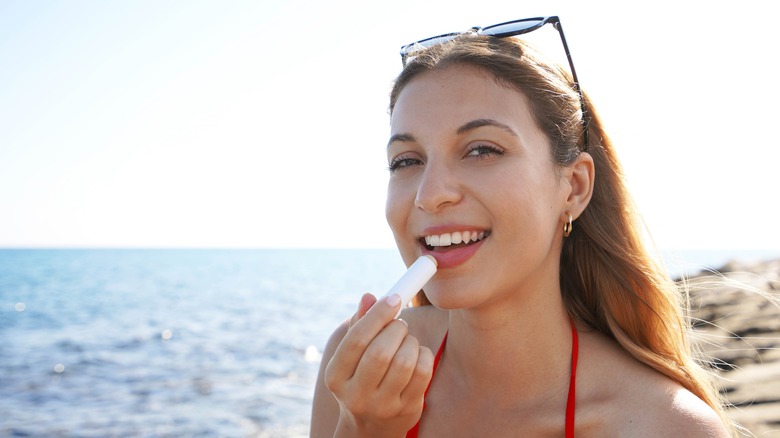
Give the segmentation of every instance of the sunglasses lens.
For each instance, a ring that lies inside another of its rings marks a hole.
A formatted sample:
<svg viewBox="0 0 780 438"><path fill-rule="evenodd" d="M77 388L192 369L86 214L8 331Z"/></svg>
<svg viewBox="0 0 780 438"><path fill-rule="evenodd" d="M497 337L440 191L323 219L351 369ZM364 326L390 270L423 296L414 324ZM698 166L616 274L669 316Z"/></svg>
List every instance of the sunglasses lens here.
<svg viewBox="0 0 780 438"><path fill-rule="evenodd" d="M449 35L444 35L431 38L416 43L425 47L431 47L440 44L444 43L451 40L460 35L461 34L447 34Z"/></svg>
<svg viewBox="0 0 780 438"><path fill-rule="evenodd" d="M406 45L401 48L401 54L404 65L407 63L407 57L413 57L416 52L452 40L463 33L452 33L450 34L442 35L430 38Z"/></svg>
<svg viewBox="0 0 780 438"><path fill-rule="evenodd" d="M402 56L419 50L441 44L451 40L461 34L458 33L453 33L451 34L441 35L416 42L402 47L401 52Z"/></svg>
<svg viewBox="0 0 780 438"><path fill-rule="evenodd" d="M540 27L546 23L545 18L535 18L533 19L529 19L499 24L483 28L481 33L487 35L499 37L505 37L523 34L534 30Z"/></svg>

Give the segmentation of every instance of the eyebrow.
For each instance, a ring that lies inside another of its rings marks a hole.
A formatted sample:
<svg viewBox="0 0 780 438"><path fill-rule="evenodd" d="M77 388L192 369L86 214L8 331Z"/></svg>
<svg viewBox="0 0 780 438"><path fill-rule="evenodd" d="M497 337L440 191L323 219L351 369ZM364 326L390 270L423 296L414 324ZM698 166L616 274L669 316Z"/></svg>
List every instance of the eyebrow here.
<svg viewBox="0 0 780 438"><path fill-rule="evenodd" d="M396 134L391 136L387 144L388 149L392 143L393 143L397 141L404 142L414 142L416 141L415 137L410 134L405 134L401 133L403 134Z"/></svg>
<svg viewBox="0 0 780 438"><path fill-rule="evenodd" d="M458 128L457 133L460 135L484 126L491 126L496 127L516 137L519 135L515 132L512 128L505 124L492 119L477 119L466 123Z"/></svg>
<svg viewBox="0 0 780 438"><path fill-rule="evenodd" d="M475 119L464 124L459 127L456 132L460 135L479 128L482 127L489 126L496 127L518 138L518 135L512 128L505 124L492 119ZM415 142L416 140L414 136L410 134L400 133L402 134L396 134L391 136L387 144L387 148L393 143L397 141L404 142Z"/></svg>

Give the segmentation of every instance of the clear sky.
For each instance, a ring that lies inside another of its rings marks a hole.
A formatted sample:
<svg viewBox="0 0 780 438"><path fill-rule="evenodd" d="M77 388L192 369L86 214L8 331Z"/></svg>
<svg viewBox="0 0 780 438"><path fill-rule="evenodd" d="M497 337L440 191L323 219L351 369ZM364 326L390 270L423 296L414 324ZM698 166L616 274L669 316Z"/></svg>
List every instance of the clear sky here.
<svg viewBox="0 0 780 438"><path fill-rule="evenodd" d="M589 92L616 143L635 196L658 246L673 249L780 249L778 178L780 159L776 18L772 2L748 0L737 2L703 1L604 2L594 1L361 1L357 0L225 1L0 1L0 247L82 246L161 247L394 247L384 216L388 130L387 95L393 78L400 70L399 47L404 43L442 33L536 15L560 15L582 85ZM557 36L550 27L534 33Z"/></svg>

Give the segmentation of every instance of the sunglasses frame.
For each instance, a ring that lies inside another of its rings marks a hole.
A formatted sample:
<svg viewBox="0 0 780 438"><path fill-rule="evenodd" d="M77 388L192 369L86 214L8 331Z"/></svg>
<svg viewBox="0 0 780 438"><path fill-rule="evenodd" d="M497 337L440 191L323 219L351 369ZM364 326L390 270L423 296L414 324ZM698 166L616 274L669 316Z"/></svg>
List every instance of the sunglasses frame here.
<svg viewBox="0 0 780 438"><path fill-rule="evenodd" d="M538 29L549 23L558 31L565 52L572 76L573 83L572 87L578 94L581 106L584 141L584 151L588 151L589 146L588 129L589 121L584 99L568 45L558 16L548 16L546 17L535 17L509 21L484 27L473 27L467 31L449 33L427 38L402 46L400 52L404 68L408 59L413 56L416 51L450 41L460 36L467 34L483 35L498 38L505 38L525 34ZM530 24L523 27L518 27L523 24Z"/></svg>

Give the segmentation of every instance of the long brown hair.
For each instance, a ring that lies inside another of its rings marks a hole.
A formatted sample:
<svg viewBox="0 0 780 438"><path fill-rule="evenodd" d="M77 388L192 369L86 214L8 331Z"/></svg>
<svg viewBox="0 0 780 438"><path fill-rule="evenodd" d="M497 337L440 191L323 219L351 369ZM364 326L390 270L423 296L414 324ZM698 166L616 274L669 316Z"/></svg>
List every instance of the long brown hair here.
<svg viewBox="0 0 780 438"><path fill-rule="evenodd" d="M623 171L612 144L604 131L601 120L585 94L589 144L585 146L580 98L567 71L546 60L528 44L515 38L497 38L469 35L415 53L397 78L392 89L389 109L391 114L401 91L413 78L426 71L441 70L453 65L466 65L486 71L500 84L523 93L531 102L533 117L550 141L552 155L557 166L570 166L585 147L594 160L596 177L591 202L574 224L574 230L564 241L560 263L560 282L564 303L570 315L589 328L598 331L615 340L630 354L686 388L713 408L727 426L731 425L709 372L700 365L688 340L687 295L679 290L662 266L646 247L644 229L624 181ZM422 292L414 304L429 304Z"/></svg>

